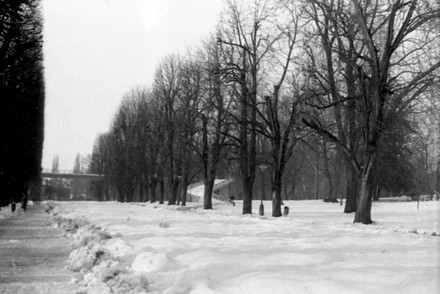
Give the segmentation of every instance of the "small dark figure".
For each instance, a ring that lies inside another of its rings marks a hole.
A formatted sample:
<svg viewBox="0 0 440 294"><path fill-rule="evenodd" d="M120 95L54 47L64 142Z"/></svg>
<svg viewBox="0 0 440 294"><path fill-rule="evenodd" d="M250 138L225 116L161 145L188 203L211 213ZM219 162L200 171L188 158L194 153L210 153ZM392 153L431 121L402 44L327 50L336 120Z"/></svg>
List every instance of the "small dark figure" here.
<svg viewBox="0 0 440 294"><path fill-rule="evenodd" d="M259 207L259 214L260 216L264 216L264 206L262 202Z"/></svg>
<svg viewBox="0 0 440 294"><path fill-rule="evenodd" d="M235 198L232 194L231 196L229 196L228 204L233 204L231 205L235 206L235 200L234 202Z"/></svg>
<svg viewBox="0 0 440 294"><path fill-rule="evenodd" d="M22 211L26 211L28 199L26 195L24 195L21 201L21 208L24 210Z"/></svg>
<svg viewBox="0 0 440 294"><path fill-rule="evenodd" d="M15 201L12 201L11 204L11 211L14 212L15 212L16 206L16 205Z"/></svg>
<svg viewBox="0 0 440 294"><path fill-rule="evenodd" d="M289 214L289 207L287 206L284 207L283 215L286 216Z"/></svg>

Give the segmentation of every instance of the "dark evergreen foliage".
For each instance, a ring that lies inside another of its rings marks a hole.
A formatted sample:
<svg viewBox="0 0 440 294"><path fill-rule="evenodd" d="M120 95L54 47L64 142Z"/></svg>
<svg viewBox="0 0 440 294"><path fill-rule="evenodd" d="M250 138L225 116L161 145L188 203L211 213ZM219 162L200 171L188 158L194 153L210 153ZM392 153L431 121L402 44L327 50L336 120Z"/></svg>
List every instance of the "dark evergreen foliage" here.
<svg viewBox="0 0 440 294"><path fill-rule="evenodd" d="M31 189L30 199L39 197L39 180L41 169L41 165L44 131L44 90L42 40L42 19L39 6L39 0L11 0L0 2L0 131L2 138L0 142L0 201L2 206L7 205L11 199L18 200Z"/></svg>

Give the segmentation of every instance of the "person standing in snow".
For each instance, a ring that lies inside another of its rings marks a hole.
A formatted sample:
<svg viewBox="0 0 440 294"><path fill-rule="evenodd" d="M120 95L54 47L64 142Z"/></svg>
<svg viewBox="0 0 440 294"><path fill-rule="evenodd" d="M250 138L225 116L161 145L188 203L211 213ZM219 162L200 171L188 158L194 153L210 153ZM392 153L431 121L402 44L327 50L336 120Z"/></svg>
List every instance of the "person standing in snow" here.
<svg viewBox="0 0 440 294"><path fill-rule="evenodd" d="M15 212L16 206L16 205L15 201L11 199L11 211L14 212Z"/></svg>

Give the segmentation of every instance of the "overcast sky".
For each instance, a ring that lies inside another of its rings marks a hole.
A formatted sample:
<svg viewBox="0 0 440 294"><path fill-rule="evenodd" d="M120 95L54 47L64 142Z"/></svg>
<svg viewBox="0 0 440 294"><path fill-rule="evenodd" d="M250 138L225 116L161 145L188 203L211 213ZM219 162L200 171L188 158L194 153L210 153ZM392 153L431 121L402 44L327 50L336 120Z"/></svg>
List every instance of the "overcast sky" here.
<svg viewBox="0 0 440 294"><path fill-rule="evenodd" d="M107 131L124 93L139 85L151 85L155 68L162 58L171 53L184 52L188 47L199 44L213 32L223 4L222 0L43 0L44 30L44 48L46 91L45 126L45 137L43 157L43 168L51 168L53 157L59 154L60 162L60 169L72 169L76 153L90 154L97 134Z"/></svg>

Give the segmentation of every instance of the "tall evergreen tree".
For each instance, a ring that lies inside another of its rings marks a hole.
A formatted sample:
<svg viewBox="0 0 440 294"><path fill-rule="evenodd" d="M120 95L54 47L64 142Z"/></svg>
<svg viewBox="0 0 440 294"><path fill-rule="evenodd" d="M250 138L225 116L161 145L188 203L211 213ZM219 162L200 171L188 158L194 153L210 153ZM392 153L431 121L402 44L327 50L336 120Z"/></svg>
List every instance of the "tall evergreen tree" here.
<svg viewBox="0 0 440 294"><path fill-rule="evenodd" d="M39 0L6 0L0 2L0 113L0 131L2 138L0 145L0 205L7 205L10 199L18 200L21 196L31 190L31 198L39 198L42 151L44 131L44 91L42 41L42 20Z"/></svg>

